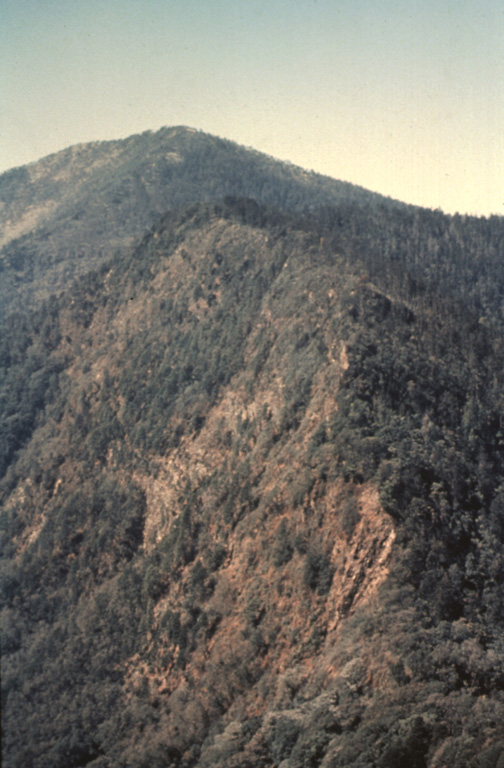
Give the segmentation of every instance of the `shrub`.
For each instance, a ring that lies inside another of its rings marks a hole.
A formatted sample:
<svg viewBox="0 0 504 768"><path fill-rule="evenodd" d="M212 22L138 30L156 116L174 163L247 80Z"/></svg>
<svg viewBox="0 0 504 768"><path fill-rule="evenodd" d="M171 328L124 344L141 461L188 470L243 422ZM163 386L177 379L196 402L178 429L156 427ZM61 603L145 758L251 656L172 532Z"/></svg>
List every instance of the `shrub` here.
<svg viewBox="0 0 504 768"><path fill-rule="evenodd" d="M333 577L333 570L328 556L324 553L313 550L309 550L306 557L304 572L304 582L305 586L316 592L320 595L326 594L330 589Z"/></svg>
<svg viewBox="0 0 504 768"><path fill-rule="evenodd" d="M277 529L275 536L275 545L273 551L273 562L277 569L291 560L293 553L293 548L290 539L290 537L285 520L283 519Z"/></svg>
<svg viewBox="0 0 504 768"><path fill-rule="evenodd" d="M275 763L279 763L289 757L296 743L299 733L299 725L295 722L287 718L280 718L274 725L271 734L269 735L268 742L271 754Z"/></svg>

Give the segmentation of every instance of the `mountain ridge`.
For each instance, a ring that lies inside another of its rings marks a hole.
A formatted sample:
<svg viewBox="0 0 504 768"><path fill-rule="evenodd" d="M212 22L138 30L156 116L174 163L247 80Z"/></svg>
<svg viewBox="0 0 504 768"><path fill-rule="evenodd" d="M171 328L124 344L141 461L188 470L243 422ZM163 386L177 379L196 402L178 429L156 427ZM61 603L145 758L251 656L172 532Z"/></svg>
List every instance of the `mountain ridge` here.
<svg viewBox="0 0 504 768"><path fill-rule="evenodd" d="M148 132L115 142L95 143L63 151L34 164L0 176L0 197L5 203L0 218L5 234L9 208L14 212L11 224L16 227L22 216L28 231L5 244L0 251L0 317L37 306L51 295L66 289L76 277L108 261L116 252L131 248L169 209L176 210L199 200L221 200L227 196L257 199L282 211L311 220L313 229L334 231L334 222L339 222L340 246L375 253L375 270L382 259L387 270L390 258L407 266L413 279L426 281L432 293L459 291L461 296L468 296L484 321L504 323L504 307L499 293L502 280L502 250L504 246L504 219L451 216L402 204L345 183L332 180L278 161L225 140L185 128L166 129L153 133ZM39 192L14 178L27 176L41 164L50 163ZM77 171L69 175L63 188L56 178L61 169L68 175L68 164L74 156L81 157ZM46 223L37 225L37 204L51 212ZM96 165L90 178L89 163ZM461 277L453 279L457 269Z"/></svg>
<svg viewBox="0 0 504 768"><path fill-rule="evenodd" d="M192 129L177 127L135 135L123 140L76 145L29 165L6 172L0 176L0 246L0 264L5 288L0 294L0 305L10 305L17 295L21 304L34 299L30 284L41 286L47 278L49 285L43 297L62 288L68 280L111 257L115 250L129 246L168 209L178 207L200 200L220 199L228 195L248 196L290 210L351 199L383 202L387 199L345 182L340 182L277 160L261 153Z"/></svg>

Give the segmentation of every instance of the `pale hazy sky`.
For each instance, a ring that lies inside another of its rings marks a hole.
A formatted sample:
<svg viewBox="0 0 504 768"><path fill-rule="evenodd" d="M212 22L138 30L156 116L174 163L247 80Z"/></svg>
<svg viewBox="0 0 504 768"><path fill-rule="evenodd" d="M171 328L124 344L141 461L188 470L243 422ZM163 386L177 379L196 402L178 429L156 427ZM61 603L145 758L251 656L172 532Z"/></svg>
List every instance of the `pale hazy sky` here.
<svg viewBox="0 0 504 768"><path fill-rule="evenodd" d="M185 125L227 138L291 162L415 204L475 214L504 213L504 0L0 0L0 171L27 163L75 143L117 138L166 125Z"/></svg>

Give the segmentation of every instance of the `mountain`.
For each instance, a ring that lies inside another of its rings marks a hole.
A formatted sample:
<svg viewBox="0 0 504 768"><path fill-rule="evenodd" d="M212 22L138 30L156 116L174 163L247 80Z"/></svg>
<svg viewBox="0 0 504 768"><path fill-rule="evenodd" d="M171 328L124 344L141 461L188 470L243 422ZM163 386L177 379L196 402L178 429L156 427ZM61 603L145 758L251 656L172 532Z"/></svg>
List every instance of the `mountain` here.
<svg viewBox="0 0 504 768"><path fill-rule="evenodd" d="M297 210L350 200L393 202L358 187L309 172L224 140L188 128L178 127L136 135L124 140L77 145L27 166L0 175L0 309L2 313L32 305L65 287L74 277L107 260L119 249L131 244L168 209L199 201L215 200L229 195L246 196L287 209Z"/></svg>
<svg viewBox="0 0 504 768"><path fill-rule="evenodd" d="M141 134L122 140L78 145L24 167L0 175L0 319L13 312L38 307L44 299L67 288L75 278L108 261L117 252L134 246L168 209L177 209L196 202L218 200L229 196L250 198L287 212L302 213L326 225L325 218L338 221L342 239L379 260L406 262L413 279L427 280L429 289L468 296L482 317L504 322L504 306L501 287L504 279L504 229L501 217L484 218L452 216L406 205L345 182L337 181L279 161L231 142L188 128L179 127Z"/></svg>
<svg viewBox="0 0 504 768"><path fill-rule="evenodd" d="M112 768L116 766L391 768L501 768L504 760L504 432L504 353L501 317L503 220L454 217L367 198L309 204L309 189L297 212L239 197L183 205L162 214L134 246L122 248L34 309L6 315L0 332L3 762L7 766Z"/></svg>

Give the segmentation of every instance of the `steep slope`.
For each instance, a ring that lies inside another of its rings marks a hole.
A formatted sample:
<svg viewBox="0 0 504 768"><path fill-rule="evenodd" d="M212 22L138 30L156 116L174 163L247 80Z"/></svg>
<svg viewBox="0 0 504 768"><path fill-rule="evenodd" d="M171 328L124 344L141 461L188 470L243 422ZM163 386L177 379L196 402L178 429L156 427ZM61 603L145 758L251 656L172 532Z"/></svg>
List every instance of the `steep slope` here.
<svg viewBox="0 0 504 768"><path fill-rule="evenodd" d="M124 140L78 145L0 176L0 265L1 271L0 312L23 308L67 286L70 280L111 257L116 250L132 243L168 209L201 200L221 199L227 195L242 195L289 209L311 208L344 200L366 202L386 199L350 184L336 181L276 160L260 153L188 128L177 127L136 135Z"/></svg>
<svg viewBox="0 0 504 768"><path fill-rule="evenodd" d="M436 306L425 299L425 286L384 268L378 285L368 278L376 256L362 248L362 231L353 242L337 221L323 229L242 199L168 214L135 249L81 279L71 291L32 314L7 320L1 338L3 427L3 629L4 757L6 766L355 766L500 766L504 755L503 542L503 352L501 334L448 296Z"/></svg>

